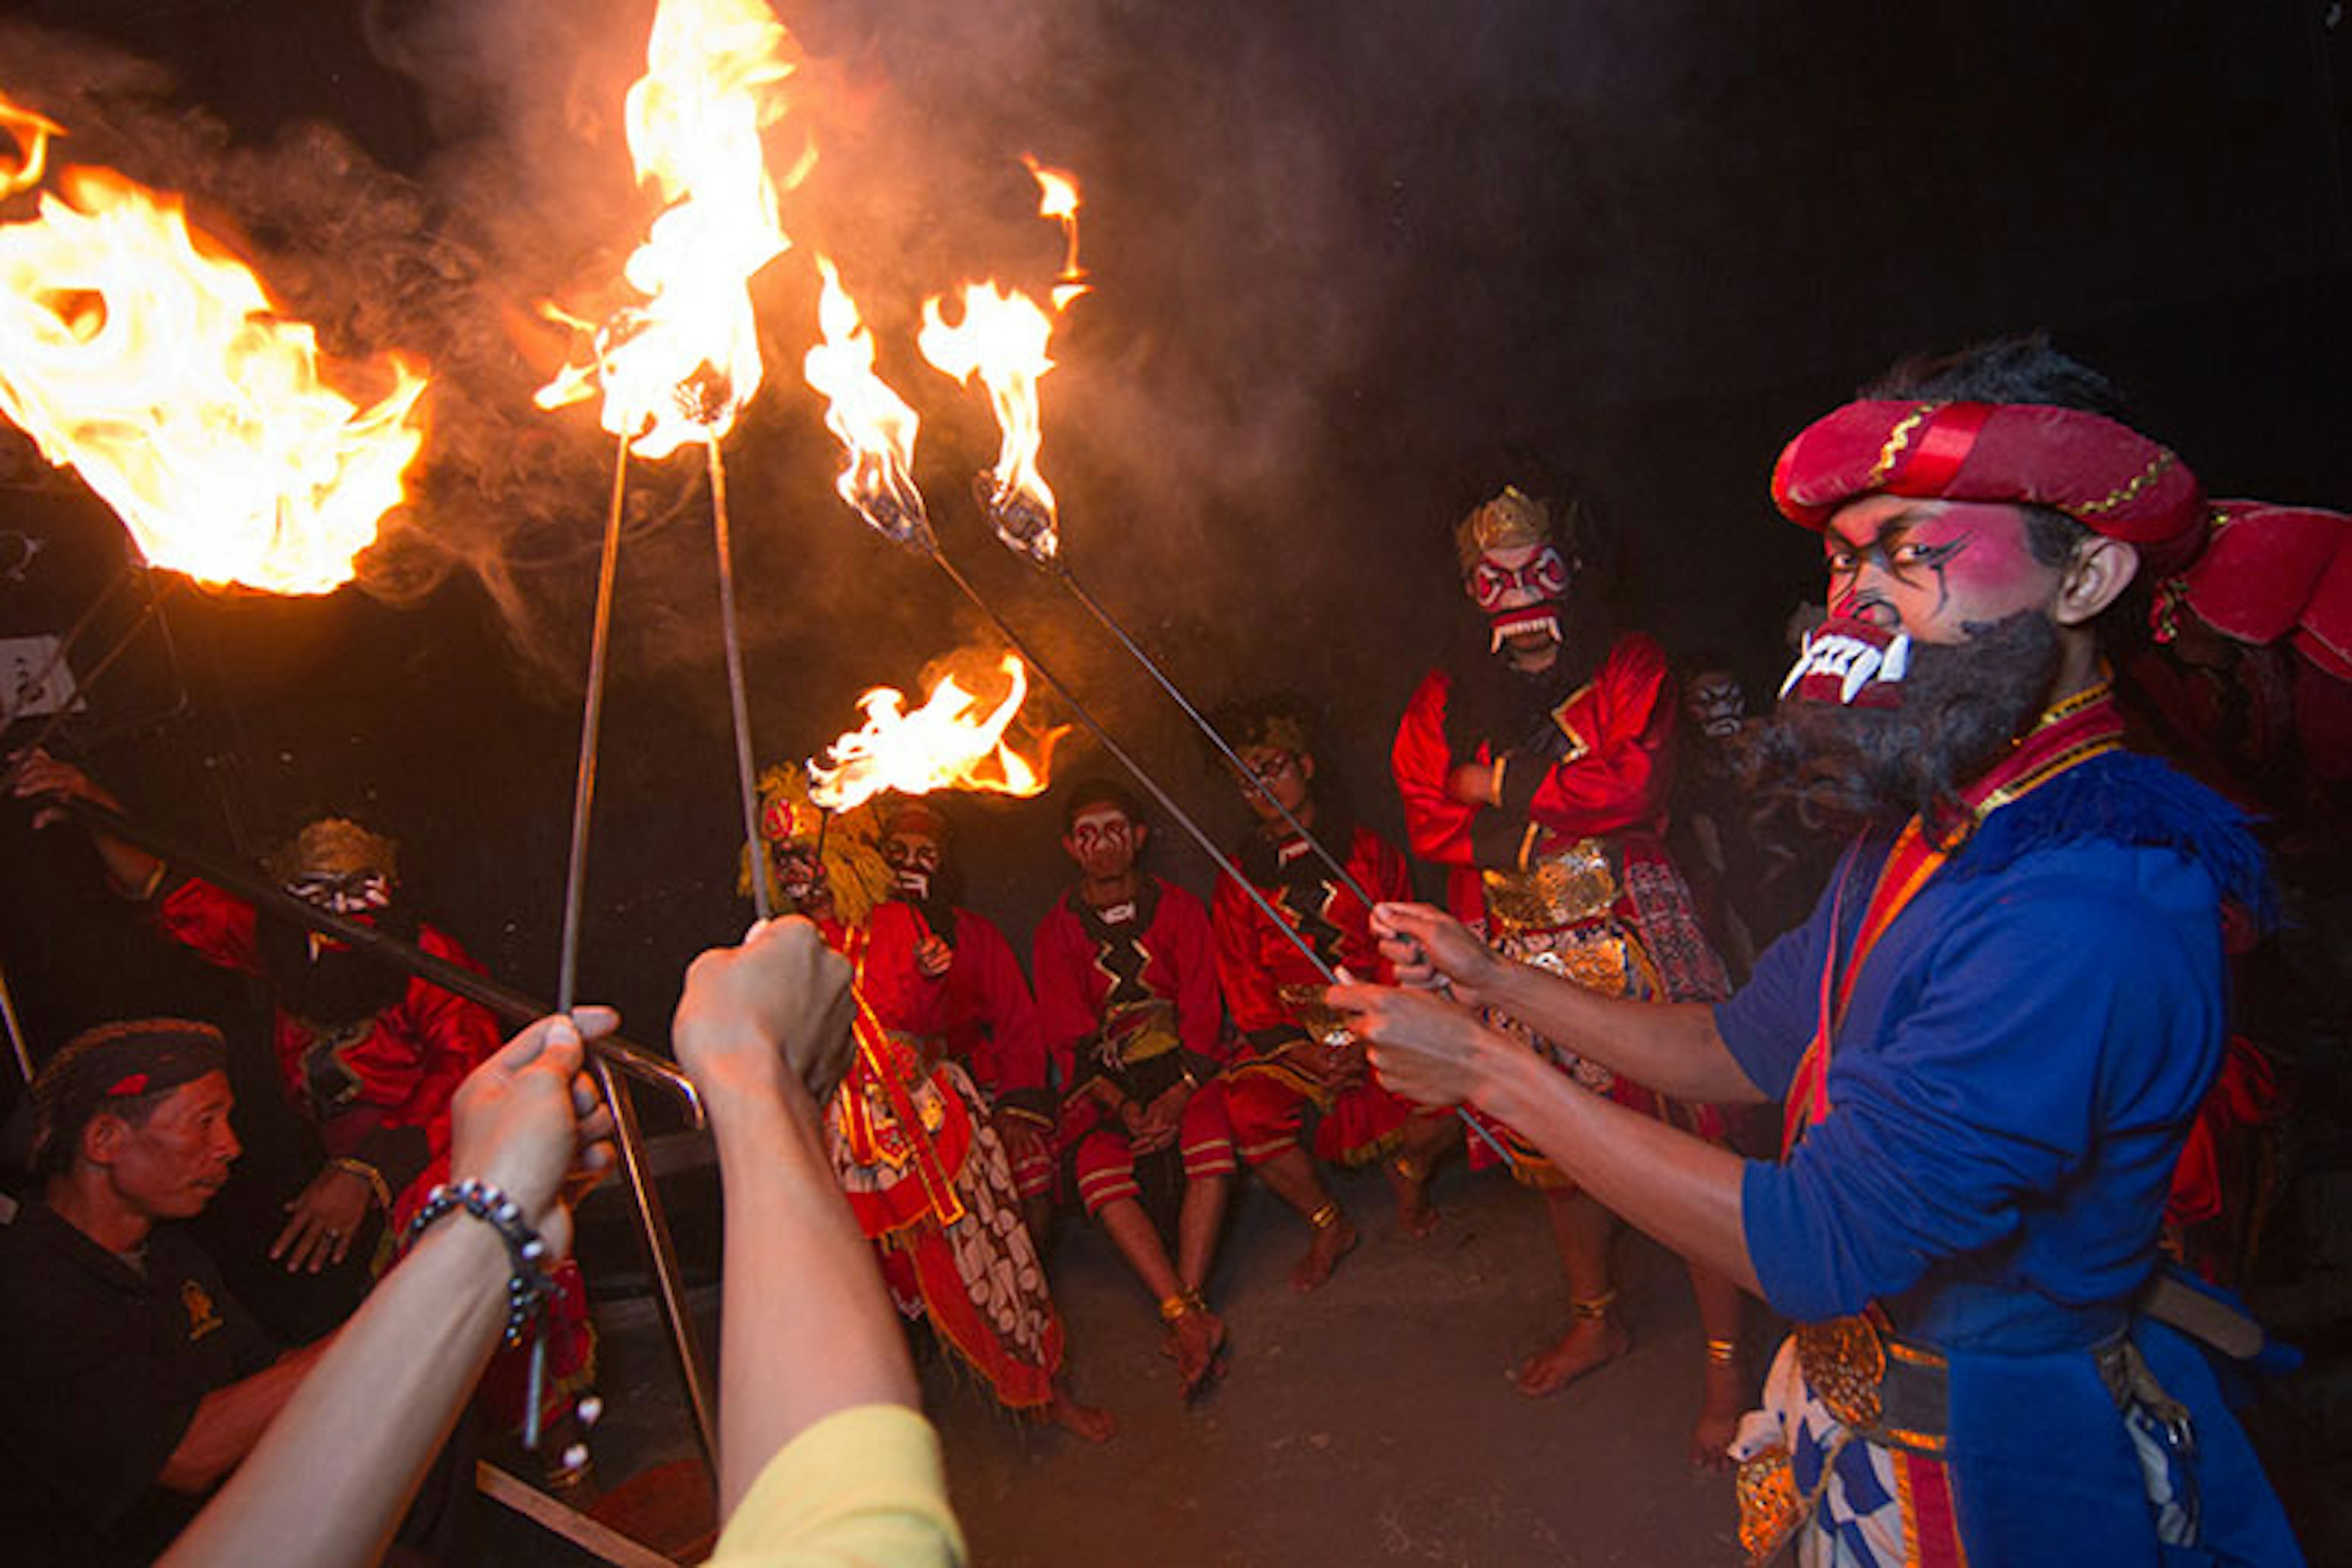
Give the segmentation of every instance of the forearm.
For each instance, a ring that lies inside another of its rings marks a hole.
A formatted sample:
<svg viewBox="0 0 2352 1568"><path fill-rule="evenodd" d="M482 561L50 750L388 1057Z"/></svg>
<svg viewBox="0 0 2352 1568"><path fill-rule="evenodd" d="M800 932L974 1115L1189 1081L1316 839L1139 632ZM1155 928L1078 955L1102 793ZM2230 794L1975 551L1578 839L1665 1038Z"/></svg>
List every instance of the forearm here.
<svg viewBox="0 0 2352 1568"><path fill-rule="evenodd" d="M284 1356L264 1370L203 1396L188 1426L156 1478L161 1487L185 1493L202 1493L251 1453L274 1417L283 1408L327 1342L323 1341Z"/></svg>
<svg viewBox="0 0 2352 1568"><path fill-rule="evenodd" d="M1596 1095L1512 1040L1487 1031L1480 1046L1475 1103L1510 1126L1604 1206L1695 1263L1759 1296L1762 1290L1747 1244L1741 1196L1745 1162L1738 1155Z"/></svg>
<svg viewBox="0 0 2352 1568"><path fill-rule="evenodd" d="M1482 984L1481 994L1494 1006L1524 1022L1539 1034L1671 1098L1688 1101L1725 1104L1762 1103L1767 1098L1740 1068L1716 1027L1712 1006L1703 1003L1659 1004L1607 996L1525 963L1511 963L1493 985Z"/></svg>
<svg viewBox="0 0 2352 1568"><path fill-rule="evenodd" d="M919 1404L914 1375L869 1246L843 1199L823 1145L815 1108L796 1084L776 1096L712 1094L711 1115L726 1201L722 1316L719 1483L719 1517L729 1517L772 1457L808 1426L837 1410L872 1403Z"/></svg>
<svg viewBox="0 0 2352 1568"><path fill-rule="evenodd" d="M169 1564L241 1563L360 1564L376 1562L495 1348L505 1317L509 1258L493 1227L460 1214L441 1220L382 1282L313 1367L254 1452L163 1560Z"/></svg>

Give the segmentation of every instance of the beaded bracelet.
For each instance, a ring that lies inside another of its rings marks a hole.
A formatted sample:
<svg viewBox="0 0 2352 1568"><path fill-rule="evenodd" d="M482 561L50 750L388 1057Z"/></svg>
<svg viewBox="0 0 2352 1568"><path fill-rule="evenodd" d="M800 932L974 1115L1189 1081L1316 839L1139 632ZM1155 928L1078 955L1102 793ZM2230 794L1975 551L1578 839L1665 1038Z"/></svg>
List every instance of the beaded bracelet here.
<svg viewBox="0 0 2352 1568"><path fill-rule="evenodd" d="M458 1208L491 1226L505 1242L510 1261L504 1342L511 1347L530 1343L523 1440L526 1448L537 1449L540 1436L546 1347L542 1312L557 1290L545 1264L546 1247L543 1238L524 1221L519 1205L495 1185L470 1176L453 1184L436 1185L406 1228L402 1246L412 1246L425 1228Z"/></svg>

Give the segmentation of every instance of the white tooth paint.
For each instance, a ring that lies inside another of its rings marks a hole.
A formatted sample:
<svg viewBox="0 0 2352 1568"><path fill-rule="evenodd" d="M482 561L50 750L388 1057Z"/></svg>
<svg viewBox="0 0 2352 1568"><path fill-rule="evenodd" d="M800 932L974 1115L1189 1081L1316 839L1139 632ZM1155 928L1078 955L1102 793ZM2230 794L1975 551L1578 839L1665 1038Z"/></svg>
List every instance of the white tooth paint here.
<svg viewBox="0 0 2352 1568"><path fill-rule="evenodd" d="M1799 653L1780 685L1775 697L1785 698L1807 672L1813 650L1814 634L1809 631L1803 634Z"/></svg>
<svg viewBox="0 0 2352 1568"><path fill-rule="evenodd" d="M1840 695L1841 705L1851 705L1859 692L1870 680L1883 661L1877 651L1865 647L1858 649L1844 676Z"/></svg>
<svg viewBox="0 0 2352 1568"><path fill-rule="evenodd" d="M1893 682L1903 680L1907 671L1907 661L1912 641L1906 632L1900 632L1887 649L1878 677L1881 680Z"/></svg>

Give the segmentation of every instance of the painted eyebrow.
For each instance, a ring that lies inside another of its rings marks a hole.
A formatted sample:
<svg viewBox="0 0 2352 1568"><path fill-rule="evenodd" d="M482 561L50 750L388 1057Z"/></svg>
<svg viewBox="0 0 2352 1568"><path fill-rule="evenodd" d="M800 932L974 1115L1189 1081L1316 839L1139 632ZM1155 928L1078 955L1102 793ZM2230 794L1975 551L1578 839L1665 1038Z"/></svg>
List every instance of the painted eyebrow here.
<svg viewBox="0 0 2352 1568"><path fill-rule="evenodd" d="M1880 519L1867 540L1856 541L1839 531L1833 522L1825 525L1822 533L1825 552L1836 547L1860 552L1882 542L1891 532L1906 531L1925 521L1921 508L1915 505L1903 508Z"/></svg>

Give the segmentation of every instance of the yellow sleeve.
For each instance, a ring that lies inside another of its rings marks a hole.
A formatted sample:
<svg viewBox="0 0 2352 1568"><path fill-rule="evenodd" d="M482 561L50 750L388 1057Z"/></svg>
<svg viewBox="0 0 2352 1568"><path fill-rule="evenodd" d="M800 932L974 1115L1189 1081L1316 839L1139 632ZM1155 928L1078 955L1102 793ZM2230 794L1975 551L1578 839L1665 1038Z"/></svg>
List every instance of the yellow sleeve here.
<svg viewBox="0 0 2352 1568"><path fill-rule="evenodd" d="M900 1405L875 1404L838 1411L806 1428L769 1461L724 1527L709 1568L959 1568L965 1561L965 1542L948 1502L939 1439L924 1416Z"/></svg>

